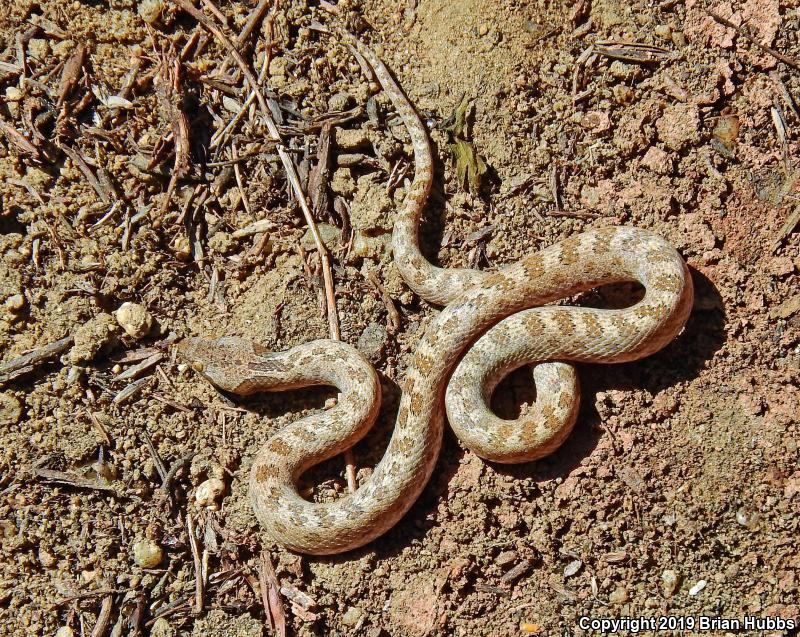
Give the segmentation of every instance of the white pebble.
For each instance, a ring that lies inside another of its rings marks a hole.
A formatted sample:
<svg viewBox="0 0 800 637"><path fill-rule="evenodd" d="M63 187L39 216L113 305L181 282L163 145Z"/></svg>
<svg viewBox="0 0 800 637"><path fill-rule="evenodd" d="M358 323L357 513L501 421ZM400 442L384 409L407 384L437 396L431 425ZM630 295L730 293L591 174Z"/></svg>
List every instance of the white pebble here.
<svg viewBox="0 0 800 637"><path fill-rule="evenodd" d="M140 304L129 302L124 302L115 313L116 320L130 337L137 339L141 338L147 335L152 327L152 318L148 311Z"/></svg>
<svg viewBox="0 0 800 637"><path fill-rule="evenodd" d="M74 631L68 626L62 626L58 628L53 637L74 637Z"/></svg>
<svg viewBox="0 0 800 637"><path fill-rule="evenodd" d="M162 562L164 554L160 546L150 540L144 539L136 542L133 546L133 556L136 564L144 568L153 568L157 566Z"/></svg>
<svg viewBox="0 0 800 637"><path fill-rule="evenodd" d="M574 560L568 564L564 570L564 577L567 578L572 576L576 574L581 568L583 564L581 560Z"/></svg>
<svg viewBox="0 0 800 637"><path fill-rule="evenodd" d="M225 489L225 485L223 481L218 478L210 478L199 485L195 492L195 501L199 506L212 507L218 507L217 501L223 493Z"/></svg>
<svg viewBox="0 0 800 637"><path fill-rule="evenodd" d="M693 586L689 589L688 594L691 596L695 596L705 588L707 584L707 580L700 580Z"/></svg>

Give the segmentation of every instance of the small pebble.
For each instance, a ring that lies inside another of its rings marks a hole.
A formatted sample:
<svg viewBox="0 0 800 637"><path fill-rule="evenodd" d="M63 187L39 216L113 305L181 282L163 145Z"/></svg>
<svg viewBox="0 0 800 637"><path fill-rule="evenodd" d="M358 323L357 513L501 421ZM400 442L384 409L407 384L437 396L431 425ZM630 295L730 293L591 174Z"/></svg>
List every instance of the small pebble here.
<svg viewBox="0 0 800 637"><path fill-rule="evenodd" d="M143 568L155 568L162 562L164 555L163 550L154 542L147 539L136 541L133 546L133 557L136 564Z"/></svg>
<svg viewBox="0 0 800 637"><path fill-rule="evenodd" d="M655 35L660 38L666 40L671 40L671 28L667 25L663 24L655 25L654 31Z"/></svg>
<svg viewBox="0 0 800 637"><path fill-rule="evenodd" d="M691 596L695 596L699 593L705 588L707 584L707 580L700 580L693 586L689 589L688 594Z"/></svg>
<svg viewBox="0 0 800 637"><path fill-rule="evenodd" d="M629 594L627 590L624 586L620 586L615 589L609 596L609 602L613 604L622 604L626 603L629 599Z"/></svg>
<svg viewBox="0 0 800 637"><path fill-rule="evenodd" d="M6 102L17 102L23 100L24 94L18 87L10 86L6 88L5 92Z"/></svg>
<svg viewBox="0 0 800 637"><path fill-rule="evenodd" d="M567 578L572 576L576 574L581 568L583 564L581 560L574 560L567 565L564 570L564 577Z"/></svg>
<svg viewBox="0 0 800 637"><path fill-rule="evenodd" d="M176 258L182 261L188 261L191 256L191 244L188 237L182 235L179 236L172 242L171 247L175 254Z"/></svg>
<svg viewBox="0 0 800 637"><path fill-rule="evenodd" d="M68 626L62 626L55 631L54 637L74 637L74 631Z"/></svg>
<svg viewBox="0 0 800 637"><path fill-rule="evenodd" d="M686 38L683 32L679 31L674 31L671 35L672 42L677 48L681 48L686 46L687 42Z"/></svg>
<svg viewBox="0 0 800 637"><path fill-rule="evenodd" d="M40 548L38 553L38 557L41 564L46 568L50 568L54 566L57 562L57 558L51 553L45 549Z"/></svg>
<svg viewBox="0 0 800 637"><path fill-rule="evenodd" d="M728 114L719 117L713 131L714 136L721 141L729 148L738 136L740 128L739 120L736 115Z"/></svg>
<svg viewBox="0 0 800 637"><path fill-rule="evenodd" d="M19 313L25 308L26 304L26 300L23 294L14 294L7 298L4 304L6 308L10 311L14 313Z"/></svg>
<svg viewBox="0 0 800 637"><path fill-rule="evenodd" d="M744 507L741 508L736 511L736 520L738 524L751 530L756 528L759 518L758 513Z"/></svg>
<svg viewBox="0 0 800 637"><path fill-rule="evenodd" d="M218 231L209 240L208 244L210 251L223 255L229 254L235 250L237 246L236 241L232 238L231 234L223 231Z"/></svg>
<svg viewBox="0 0 800 637"><path fill-rule="evenodd" d="M4 392L0 394L0 426L7 426L16 424L21 419L22 413L22 405L18 399L11 394Z"/></svg>
<svg viewBox="0 0 800 637"><path fill-rule="evenodd" d="M371 322L362 332L357 341L357 347L368 359L374 363L380 361L384 354L389 341L389 336L385 327L379 323Z"/></svg>
<svg viewBox="0 0 800 637"><path fill-rule="evenodd" d="M336 128L335 137L336 144L339 149L349 150L353 150L364 147L369 146L369 139L366 133L363 129L350 129Z"/></svg>
<svg viewBox="0 0 800 637"><path fill-rule="evenodd" d="M351 626L356 626L360 622L364 615L364 611L360 608L350 606L341 617L341 621L344 625Z"/></svg>
<svg viewBox="0 0 800 637"><path fill-rule="evenodd" d="M635 94L631 88L623 84L617 84L612 87L612 93L616 102L620 104L627 104L633 101Z"/></svg>
<svg viewBox="0 0 800 637"><path fill-rule="evenodd" d="M138 339L144 337L149 333L152 327L152 317L143 305L130 302L125 302L120 307L115 314L118 323L131 338Z"/></svg>
<svg viewBox="0 0 800 637"><path fill-rule="evenodd" d="M172 626L166 618L160 616L153 624L151 630L151 637L174 637L178 634L176 628Z"/></svg>
<svg viewBox="0 0 800 637"><path fill-rule="evenodd" d="M164 9L164 4L163 0L141 0L137 9L139 15L145 23L152 25L158 21Z"/></svg>
<svg viewBox="0 0 800 637"><path fill-rule="evenodd" d="M225 490L225 484L220 478L211 478L201 483L197 488L195 492L195 500L198 506L203 506L211 508L218 508L218 500Z"/></svg>
<svg viewBox="0 0 800 637"><path fill-rule="evenodd" d="M335 94L329 99L328 105L330 111L342 111L347 109L353 100L352 96L348 93L343 91Z"/></svg>
<svg viewBox="0 0 800 637"><path fill-rule="evenodd" d="M665 597L671 597L677 590L679 583L679 576L677 572L668 568L667 570L663 571L661 578L662 582L662 590Z"/></svg>

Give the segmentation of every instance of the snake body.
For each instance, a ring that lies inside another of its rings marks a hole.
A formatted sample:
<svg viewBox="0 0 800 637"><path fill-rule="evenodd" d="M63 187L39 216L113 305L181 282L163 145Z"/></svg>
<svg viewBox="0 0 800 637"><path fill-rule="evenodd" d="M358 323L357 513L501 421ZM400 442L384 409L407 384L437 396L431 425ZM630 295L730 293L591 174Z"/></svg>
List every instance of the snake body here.
<svg viewBox="0 0 800 637"><path fill-rule="evenodd" d="M692 283L684 260L664 239L648 231L625 226L593 229L554 244L494 273L463 269L441 269L428 262L419 249L418 226L431 186L434 163L426 130L406 97L378 56L349 34L344 39L367 60L411 135L416 171L394 226L392 241L394 259L407 285L428 301L446 306L429 324L408 367L395 427L383 458L354 493L320 504L303 499L295 486L300 475L309 468L353 446L374 424L380 400L380 384L371 364L352 346L332 340L316 340L275 354L243 339L230 337L214 340L191 338L179 342L178 351L218 387L239 394L283 390L312 385L333 385L341 391L336 406L292 423L273 436L255 456L250 474L250 496L257 517L271 539L293 551L318 555L344 552L362 546L389 530L413 504L431 476L441 447L445 410L458 439L481 456L503 462L522 462L548 455L568 436L576 417L579 395L576 372L566 361L614 363L646 357L669 343L683 328L692 304ZM486 406L497 383L513 369L532 362L538 398L531 414L515 421L500 420ZM643 299L628 308L613 310L545 305L603 284L636 281L645 288Z"/></svg>

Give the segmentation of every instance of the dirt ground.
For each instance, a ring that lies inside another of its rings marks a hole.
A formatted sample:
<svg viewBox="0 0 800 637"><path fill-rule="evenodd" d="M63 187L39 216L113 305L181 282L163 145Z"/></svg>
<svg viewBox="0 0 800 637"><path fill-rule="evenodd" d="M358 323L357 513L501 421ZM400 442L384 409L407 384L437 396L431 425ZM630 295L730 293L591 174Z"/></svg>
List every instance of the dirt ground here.
<svg viewBox="0 0 800 637"><path fill-rule="evenodd" d="M215 37L171 0L15 0L0 7L0 359L5 364L54 342L48 357L0 368L0 631L8 635L266 636L282 603L288 635L583 635L580 617L800 618L800 286L800 142L800 5L795 0L579 2L492 0L344 0L338 3L267 2L251 33L236 41L257 6L250 0L199 4L262 81L331 256L342 339L359 347L380 370L385 397L379 426L352 450L358 477L365 478L384 452L408 362L436 309L411 294L392 263L388 244L393 216L413 167L407 134L388 102L346 48L315 26L345 23L383 56L429 127L439 161L436 183L422 231L427 254L442 266L496 268L586 228L626 223L662 233L690 264L697 294L685 332L663 352L635 364L580 367L583 397L578 426L562 448L544 461L510 468L482 462L448 433L433 479L409 514L383 538L356 552L325 559L296 556L264 542L248 501L247 478L254 453L276 430L336 398L331 390L310 390L242 399L222 395L170 354L169 343L185 335L248 337L276 350L330 334L320 259L257 107L237 63ZM304 481L310 497L329 498L347 489L342 457L313 469ZM497 412L510 417L534 397L529 381L521 371L500 385ZM475 179L458 175L452 116L466 104L468 127L457 133ZM600 290L576 301L603 306L627 302L625 290ZM682 625L659 634L734 634ZM764 627L743 634L798 634Z"/></svg>

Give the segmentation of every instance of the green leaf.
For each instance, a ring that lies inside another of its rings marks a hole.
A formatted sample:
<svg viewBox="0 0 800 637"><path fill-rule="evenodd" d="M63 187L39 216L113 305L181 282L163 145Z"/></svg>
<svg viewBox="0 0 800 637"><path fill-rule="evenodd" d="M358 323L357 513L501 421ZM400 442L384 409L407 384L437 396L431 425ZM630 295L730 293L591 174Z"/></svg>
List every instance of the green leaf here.
<svg viewBox="0 0 800 637"><path fill-rule="evenodd" d="M478 191L480 185L481 177L486 173L487 167L485 162L476 150L469 136L468 125L467 121L473 107L473 102L464 96L459 105L448 119L443 127L448 134L450 141L448 148L453 156L455 164L457 183L460 187L472 192Z"/></svg>

